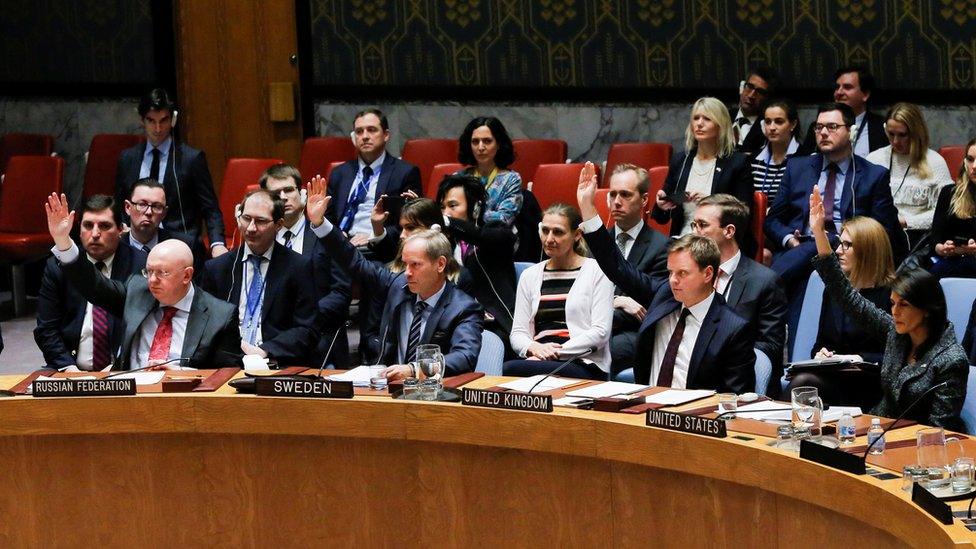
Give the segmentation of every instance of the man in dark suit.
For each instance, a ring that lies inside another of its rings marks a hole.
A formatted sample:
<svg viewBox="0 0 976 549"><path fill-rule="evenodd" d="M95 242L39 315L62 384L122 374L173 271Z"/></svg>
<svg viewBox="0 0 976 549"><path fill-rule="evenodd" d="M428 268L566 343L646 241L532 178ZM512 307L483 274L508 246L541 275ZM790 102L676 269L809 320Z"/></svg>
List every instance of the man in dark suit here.
<svg viewBox="0 0 976 549"><path fill-rule="evenodd" d="M373 206L379 197L385 195L399 197L401 193L412 191L418 196L422 196L420 173L418 168L387 153L385 148L390 136L389 124L385 115L377 109L367 109L356 114L354 121L354 140L358 155L357 159L346 162L333 170L328 180L328 194L331 198L326 216L332 224L339 227L355 246L364 247L372 235L370 219ZM394 231L399 220L399 207L386 208L390 215L386 220L390 229Z"/></svg>
<svg viewBox="0 0 976 549"><path fill-rule="evenodd" d="M51 194L46 205L49 230L55 243L52 251L61 264L65 279L88 301L123 319L121 346L113 368L125 370L143 367L170 368L175 364L197 368L211 368L238 364L241 348L235 307L210 295L192 284L193 257L188 245L178 240L168 240L157 245L149 254L143 276L130 276L125 283L100 276L91 261L79 260L79 249L69 237L75 214L69 210L65 195Z"/></svg>
<svg viewBox="0 0 976 549"><path fill-rule="evenodd" d="M196 241L199 231L201 220L206 222L213 258L226 252L223 221L204 153L174 139L173 131L176 125L177 113L175 104L164 89L155 89L141 99L138 109L147 138L147 142L123 151L119 159L116 180L116 200L121 203L130 196L134 184L141 179L150 178L164 183L167 206L162 224L166 229L184 233Z"/></svg>
<svg viewBox="0 0 976 549"><path fill-rule="evenodd" d="M325 216L329 201L322 178L314 178L310 186L307 210L313 229L333 258L376 293L385 293L386 298L381 321L380 362L389 365L386 372L389 380L396 380L416 375L410 362L415 359L417 346L424 344L437 344L444 355L445 375L455 375L474 370L480 350L483 326L483 308L448 279L449 274L460 269L453 257L451 244L441 232L426 230L410 235L403 243L402 258L406 267L404 272L394 274L382 266L368 260L332 224Z"/></svg>
<svg viewBox="0 0 976 549"><path fill-rule="evenodd" d="M754 329L728 306L722 296L714 291L715 278L720 262L720 253L715 243L704 237L689 234L669 244L667 263L669 278L653 277L639 271L624 259L609 233L603 226L594 204L597 182L594 176L580 180L577 196L584 222L580 226L588 246L607 277L640 303L646 303L647 312L638 331L637 356L642 357L633 368L637 383L649 383L667 387L695 389L708 389L739 394L753 390L755 385Z"/></svg>
<svg viewBox="0 0 976 549"><path fill-rule="evenodd" d="M740 240L749 227L750 213L748 206L731 195L715 194L700 200L694 215L693 228L695 234L707 237L718 245L721 261L716 279L716 290L739 316L748 321L755 330L755 348L765 354L771 361L772 371L769 385L766 389L767 395L777 398L781 390L780 381L783 371L782 359L786 336L786 323L787 301L778 277L775 272L743 254L740 248Z"/></svg>
<svg viewBox="0 0 976 549"><path fill-rule="evenodd" d="M148 254L157 243L173 238L179 239L192 248L194 247L194 240L187 234L170 230L160 226L168 211L165 189L158 181L148 178L143 178L135 183L124 205L125 212L130 221L129 231L122 235L121 243Z"/></svg>
<svg viewBox="0 0 976 549"><path fill-rule="evenodd" d="M316 327L319 333L316 363L330 363L341 369L348 368L350 359L346 326L351 298L351 285L349 276L341 266L334 262L312 231L305 216L306 191L303 187L301 175L295 167L285 164L276 164L263 173L259 182L261 187L279 198L284 203L284 216L282 225L278 230L276 238L278 243L310 259L312 265L317 303Z"/></svg>
<svg viewBox="0 0 976 549"><path fill-rule="evenodd" d="M838 69L834 74L835 86L833 97L835 102L847 104L854 112L854 123L850 130L853 154L866 158L870 152L889 145L884 128L885 121L883 116L868 111L868 102L875 86L874 76L865 67L853 66ZM819 137L814 130L815 122L810 125L802 148L806 150L816 150L819 144Z"/></svg>
<svg viewBox="0 0 976 549"><path fill-rule="evenodd" d="M760 122L762 114L761 110L766 100L776 95L780 83L778 73L771 68L763 67L753 67L740 83L738 106L728 109L732 114L733 130L736 140L736 150L751 155L758 153L767 142Z"/></svg>
<svg viewBox="0 0 976 549"><path fill-rule="evenodd" d="M308 365L316 341L315 322L314 287L308 282L312 277L311 262L300 254L276 242L276 234L282 223L284 212L284 204L265 190L256 190L247 194L241 204L238 220L244 244L235 251L207 262L199 279L200 288L237 306L243 353L274 359L282 366Z"/></svg>
<svg viewBox="0 0 976 549"><path fill-rule="evenodd" d="M83 370L102 370L111 365L114 350L120 346L122 335L122 320L111 315L104 309L87 302L74 288L65 282L61 268L56 259L51 257L45 267L38 299L37 325L34 331L34 338L48 366L58 367L74 366ZM100 274L117 281L125 281L130 275L140 273L145 266L147 255L141 251L125 245L120 246L121 212L113 197L95 194L84 203L80 227L80 240L88 261L95 265Z"/></svg>
<svg viewBox="0 0 976 549"><path fill-rule="evenodd" d="M828 223L829 232L835 240L843 221L855 216L867 216L879 221L888 232L897 265L907 253L908 241L899 221L897 210L893 203L887 170L853 154L849 128L854 122L854 112L845 103L831 103L819 107L816 125L819 153L806 157L797 157L789 160L776 198L768 212L764 227L768 243L774 253L772 268L782 279L788 296L795 299L812 271L811 260L816 253L809 226L809 197L815 184L824 197L832 223Z"/></svg>
<svg viewBox="0 0 976 549"><path fill-rule="evenodd" d="M645 169L627 163L616 166L610 180L608 198L610 216L614 222L613 234L614 240L628 262L641 272L652 275L666 275L668 238L644 223L643 214L647 206L649 179ZM615 291L613 324L610 345L612 361L611 376L634 366L637 335L637 331L646 312L643 306L617 287Z"/></svg>

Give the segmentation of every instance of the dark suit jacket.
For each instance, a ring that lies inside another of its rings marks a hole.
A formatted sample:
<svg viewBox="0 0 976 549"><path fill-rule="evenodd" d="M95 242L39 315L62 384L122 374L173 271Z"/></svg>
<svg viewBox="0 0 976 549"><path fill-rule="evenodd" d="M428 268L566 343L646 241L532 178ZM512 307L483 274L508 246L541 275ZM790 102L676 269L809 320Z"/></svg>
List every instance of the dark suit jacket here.
<svg viewBox="0 0 976 549"><path fill-rule="evenodd" d="M446 233L454 242L463 241L475 247L474 251L469 249L468 256L464 258L465 270L470 277L471 289L465 291L483 305L487 311L491 314L504 332L511 333L515 303L516 280L514 266L514 256L517 237L510 226L500 222L493 222L478 226L468 221L451 218L450 223L444 229Z"/></svg>
<svg viewBox="0 0 976 549"><path fill-rule="evenodd" d="M626 261L632 265L639 271L652 276L667 276L667 247L669 243L669 239L657 231L651 228L645 223L634 242ZM613 335L625 331L636 331L640 325L640 320L620 309L614 309L613 324ZM626 295L619 287L615 287L615 295ZM614 235L615 231L607 231Z"/></svg>
<svg viewBox="0 0 976 549"><path fill-rule="evenodd" d="M754 186L749 158L743 153L734 153L729 156L717 158L712 184L712 194L724 193L732 195L741 200L751 209L754 198ZM679 151L672 160L663 189L668 195L685 190L696 151L694 150L689 153ZM659 223L671 222L671 236L679 236L685 221L684 207L679 206L667 211L659 208L655 205L652 211L652 217Z"/></svg>
<svg viewBox="0 0 976 549"><path fill-rule="evenodd" d="M734 392L738 394L755 390L755 377L754 328L731 309L720 295L716 295L703 322L691 356L686 387L690 389L712 389L722 392ZM595 232L583 234L588 246L607 277L639 303L646 303L647 313L639 329L636 356L641 358L635 366L635 378L638 383L654 383L649 379L651 369L650 358L653 354L656 322L682 306L674 297L666 278L647 275L637 270L623 258L608 231L603 227Z"/></svg>
<svg viewBox="0 0 976 549"><path fill-rule="evenodd" d="M419 196L423 196L419 168L395 157L387 151L376 188L376 197L383 195L399 195L408 190L412 190ZM343 213L356 176L359 172L359 158L345 162L331 172L329 179L327 192L332 199L326 212L326 216L334 225L338 226L338 221ZM399 219L399 208L388 210L390 214L387 220L387 225L391 227L398 227Z"/></svg>
<svg viewBox="0 0 976 549"><path fill-rule="evenodd" d="M483 325L483 309L476 301L459 289L448 280L444 291L429 316L420 343L439 345L445 357L446 375L455 375L474 370L480 350ZM321 240L327 251L354 276L375 295L386 295L380 328L381 338L379 357L382 363L389 365L397 363L397 354L401 308L415 303L416 295L407 290L405 273L396 274L364 258L359 250L352 246L336 227Z"/></svg>
<svg viewBox="0 0 976 549"><path fill-rule="evenodd" d="M884 128L885 120L883 116L867 111L864 119L867 123L868 132L866 136L862 134L861 139L868 139L869 150L872 152L889 144ZM816 119L809 125L808 130L802 145L802 150L817 151L816 136L814 132L814 127Z"/></svg>
<svg viewBox="0 0 976 549"><path fill-rule="evenodd" d="M774 271L743 255L740 259L739 263L723 296L727 304L755 330L755 348L766 354L770 359L773 366L773 374L769 380L778 396L780 389L779 383L782 372L782 361L786 335L785 327L786 323L787 301L778 277Z"/></svg>
<svg viewBox="0 0 976 549"><path fill-rule="evenodd" d="M198 235L201 221L206 223L210 242L225 242L223 220L204 153L181 142L170 154L163 180L167 199L168 213L162 224L168 229L188 234L194 241ZM116 180L116 200L120 204L131 195L131 190L135 182L138 181L143 158L148 143L142 143L122 152L119 158Z"/></svg>
<svg viewBox="0 0 976 549"><path fill-rule="evenodd" d="M275 243L265 279L265 287L261 313L262 348L282 366L295 365L308 365L312 349L317 339L315 329L315 308L314 289L308 282L312 277L310 260L280 244ZM234 306L237 313L242 289L243 275L243 246L231 252L210 260L205 265L202 275L198 280L201 288Z"/></svg>
<svg viewBox="0 0 976 549"><path fill-rule="evenodd" d="M48 366L62 367L76 364L76 355L88 303L75 288L68 284L64 279L61 267L55 258L51 257L46 263L38 298L37 325L34 330L34 339L42 353ZM141 251L133 249L126 243L120 243L112 263L111 280L124 281L131 275L139 275L145 266L147 255ZM112 353L120 347L123 333L121 317L110 316L109 342ZM87 258L83 255L78 260L87 262Z"/></svg>
<svg viewBox="0 0 976 549"><path fill-rule="evenodd" d="M735 150L751 156L759 152L766 145L766 138L762 130L762 114L760 113L753 124L752 124L741 145L737 145ZM733 127L735 124L735 116L739 109L738 103L727 105L728 110L732 119Z"/></svg>
<svg viewBox="0 0 976 549"><path fill-rule="evenodd" d="M141 274L131 276L124 282L107 279L98 274L93 264L80 256L75 262L61 265L64 276L79 292L85 299L104 308L110 313L123 319L123 334L120 351L115 363L116 369L131 370L130 357L133 345L139 336L141 324L161 305L149 291L147 281ZM195 368L213 368L239 365L241 356L240 337L237 318L237 307L216 298L197 286L195 291L187 324L181 357L189 359L186 365Z"/></svg>
<svg viewBox="0 0 976 549"><path fill-rule="evenodd" d="M854 169L848 169L844 183L841 205L841 218L845 220L855 216L866 216L875 219L884 226L889 236L897 265L907 252L907 240L898 220L898 212L893 203L887 169L869 162L865 159L855 155L853 162ZM768 245L774 250L781 249L783 239L798 229L804 234L809 228L809 197L820 176L825 158L820 153L804 157L794 157L789 160L777 195L767 214L764 229Z"/></svg>
<svg viewBox="0 0 976 549"><path fill-rule="evenodd" d="M201 272L206 261L210 259L210 253L204 249L202 242L196 240L192 237L184 233L168 230L164 228L158 228L158 242L162 242L166 240L175 239L182 241L189 246L194 257L194 265L195 275ZM120 239L120 245L131 247L130 233L126 232Z"/></svg>
<svg viewBox="0 0 976 549"><path fill-rule="evenodd" d="M310 258L315 284L316 313L315 328L318 333L316 350L313 357L314 363L321 365L324 360L340 369L349 367L349 351L348 336L345 324L348 317L351 300L351 282L348 273L330 256L314 234L307 220L303 232L303 242L302 255Z"/></svg>

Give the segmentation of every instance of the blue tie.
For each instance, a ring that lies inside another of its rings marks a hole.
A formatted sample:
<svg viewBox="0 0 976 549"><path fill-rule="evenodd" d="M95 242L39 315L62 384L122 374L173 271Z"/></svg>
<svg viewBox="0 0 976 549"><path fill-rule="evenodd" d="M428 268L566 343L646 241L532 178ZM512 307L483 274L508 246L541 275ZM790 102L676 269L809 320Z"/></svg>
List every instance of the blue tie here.
<svg viewBox="0 0 976 549"><path fill-rule="evenodd" d="M251 280L247 292L247 297L245 309L244 324L245 331L244 336L246 341L251 344L255 344L261 314L260 307L262 301L262 297L264 284L260 269L261 263L265 258L261 256L251 255L247 258L251 266Z"/></svg>
<svg viewBox="0 0 976 549"><path fill-rule="evenodd" d="M347 233L351 230L355 216L359 208L366 196L369 186L369 181L373 173L371 166L365 166L362 171L362 178L353 195L347 203L340 224L340 230Z"/></svg>

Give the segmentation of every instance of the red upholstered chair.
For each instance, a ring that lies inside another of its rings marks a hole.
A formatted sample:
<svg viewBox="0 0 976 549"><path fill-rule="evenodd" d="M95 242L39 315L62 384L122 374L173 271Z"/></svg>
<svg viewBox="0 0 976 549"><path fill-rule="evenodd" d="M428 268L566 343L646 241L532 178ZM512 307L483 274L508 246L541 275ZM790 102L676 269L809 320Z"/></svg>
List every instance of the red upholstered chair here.
<svg viewBox="0 0 976 549"><path fill-rule="evenodd" d="M464 168L464 165L459 163L444 163L435 165L431 171L431 175L424 188L424 196L435 201L438 188L444 177L452 174Z"/></svg>
<svg viewBox="0 0 976 549"><path fill-rule="evenodd" d="M115 195L115 182L119 157L123 151L145 141L144 135L132 134L101 134L93 136L87 155L85 170L83 194L83 200L95 194Z"/></svg>
<svg viewBox="0 0 976 549"><path fill-rule="evenodd" d="M603 185L608 187L609 181L614 169L618 164L626 163L633 164L648 170L653 167L659 166L668 167L673 150L672 145L665 143L613 143L610 148L607 159L606 172Z"/></svg>
<svg viewBox="0 0 976 549"><path fill-rule="evenodd" d="M236 218L234 214L235 206L241 201L250 185L257 184L262 173L268 168L283 161L279 159L257 158L232 158L228 160L223 177L218 201L225 224L226 245L228 249L233 246L237 228Z"/></svg>
<svg viewBox="0 0 976 549"><path fill-rule="evenodd" d="M614 227L614 221L610 214L610 208L607 201L608 199L609 189L601 188L596 190L595 205L604 224L608 228Z"/></svg>
<svg viewBox="0 0 976 549"><path fill-rule="evenodd" d="M354 159L356 155L356 150L350 137L310 137L305 140L302 148L299 169L301 175L306 182L316 175L321 175L325 178L330 165L335 162L343 162Z"/></svg>
<svg viewBox="0 0 976 549"><path fill-rule="evenodd" d="M15 316L26 313L26 297L23 264L46 256L53 243L48 231L44 207L47 197L53 192L61 193L62 189L64 162L63 158L48 156L14 156L8 161L5 181L0 187L0 256L3 262L12 266L14 307Z"/></svg>
<svg viewBox="0 0 976 549"><path fill-rule="evenodd" d="M333 161L327 167L323 176L327 183L333 170L342 165L346 161Z"/></svg>
<svg viewBox="0 0 976 549"><path fill-rule="evenodd" d="M945 160L952 176L954 180L958 175L962 165L965 154L965 145L959 145L957 146L944 146L939 148L938 152Z"/></svg>
<svg viewBox="0 0 976 549"><path fill-rule="evenodd" d="M29 134L11 133L0 137L0 173L5 173L10 158L14 156L31 156L35 155L44 156L50 156L53 151L53 136L42 134Z"/></svg>
<svg viewBox="0 0 976 549"><path fill-rule="evenodd" d="M764 223L768 206L768 199L765 193L759 191L755 191L752 215L752 225L751 229L754 237L757 243L757 250L754 258L758 263L763 263L764 235Z"/></svg>
<svg viewBox="0 0 976 549"><path fill-rule="evenodd" d="M662 224L655 221L650 215L650 213L655 203L655 198L659 190L662 190L669 171L668 166L656 166L648 169L649 181L649 185L647 205L647 209L645 213L645 221L650 227L667 236L670 236L670 221Z"/></svg>
<svg viewBox="0 0 976 549"><path fill-rule="evenodd" d="M433 169L437 164L453 163L458 161L458 139L432 139L410 139L405 142L402 151L402 159L418 167L421 175L421 189L425 191Z"/></svg>
<svg viewBox="0 0 976 549"><path fill-rule="evenodd" d="M538 166L542 164L560 164L566 162L568 147L566 141L551 139L515 139L513 143L515 155L515 162L508 168L520 174L524 188L529 181L533 181Z"/></svg>
<svg viewBox="0 0 976 549"><path fill-rule="evenodd" d="M545 164L539 165L532 182L532 191L539 203L542 210L555 203L565 203L573 206L577 206L576 192L578 185L580 173L585 164L581 163L573 163L569 164ZM597 168L597 176L599 181L599 168Z"/></svg>

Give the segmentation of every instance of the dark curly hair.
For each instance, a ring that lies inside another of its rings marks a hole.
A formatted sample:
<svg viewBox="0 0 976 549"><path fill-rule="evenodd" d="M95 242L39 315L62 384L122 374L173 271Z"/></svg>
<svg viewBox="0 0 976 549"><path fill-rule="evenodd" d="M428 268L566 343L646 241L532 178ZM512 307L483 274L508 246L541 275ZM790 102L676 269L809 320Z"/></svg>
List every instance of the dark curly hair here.
<svg viewBox="0 0 976 549"><path fill-rule="evenodd" d="M512 140L504 126L498 118L491 116L486 117L477 117L470 121L459 138L458 161L463 164L469 166L477 165L471 146L471 142L473 131L481 126L487 126L491 132L498 145L498 149L494 161L498 168L506 169L515 161L515 155Z"/></svg>

